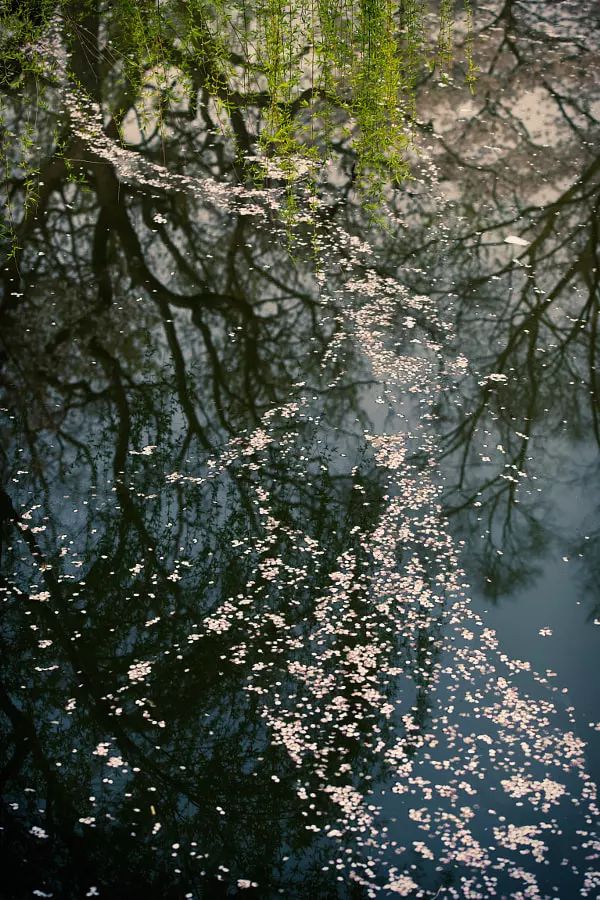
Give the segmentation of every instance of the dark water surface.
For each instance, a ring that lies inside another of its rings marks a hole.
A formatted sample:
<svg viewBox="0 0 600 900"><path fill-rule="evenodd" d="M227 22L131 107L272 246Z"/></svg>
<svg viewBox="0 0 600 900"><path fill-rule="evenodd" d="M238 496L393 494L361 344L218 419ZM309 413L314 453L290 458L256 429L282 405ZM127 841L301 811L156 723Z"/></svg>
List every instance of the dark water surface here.
<svg viewBox="0 0 600 900"><path fill-rule="evenodd" d="M5 265L0 313L1 482L22 520L12 523L4 494L0 639L1 895L8 898L417 897L600 897L600 848L595 789L600 773L600 425L598 355L599 149L598 4L506 1L478 6L476 45L480 76L474 97L461 82L421 85L415 178L393 193L387 227L372 227L352 189L351 159L342 158L328 188L298 187L296 205L276 177L250 187L209 106L168 110L161 138L134 106L123 125L127 146L116 154L111 127L74 91L54 92L35 122L44 157L38 208L21 225L17 258ZM15 130L29 114L8 91ZM117 87L109 80L96 89L108 105ZM65 157L50 152L59 133Z"/></svg>

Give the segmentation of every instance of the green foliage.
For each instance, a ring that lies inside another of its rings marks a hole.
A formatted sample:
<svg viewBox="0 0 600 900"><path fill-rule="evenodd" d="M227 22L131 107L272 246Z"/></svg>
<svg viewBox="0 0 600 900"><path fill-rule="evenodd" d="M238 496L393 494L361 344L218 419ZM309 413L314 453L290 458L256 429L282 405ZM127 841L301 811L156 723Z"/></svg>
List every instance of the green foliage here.
<svg viewBox="0 0 600 900"><path fill-rule="evenodd" d="M7 182L15 167L23 171L21 215L36 208L35 120L49 77L47 41L50 34L70 53L68 78L106 106L118 134L127 111L135 107L139 118L162 136L165 112L176 107L182 96L213 102L223 134L239 140L244 128L248 139L234 151L241 162L254 142L270 173L281 172L289 184L342 146L353 151L356 186L370 206L379 206L387 184L401 181L409 172L407 162L419 75L437 63L442 77L447 77L452 64L455 0L439 0L439 31L433 45L427 30L427 0L77 0L0 0L0 80L9 91L29 91L31 117L17 132L2 112L1 166ZM477 76L473 57L473 14L470 0L462 0L467 34L465 45L466 81L472 90ZM6 187L4 232L15 233L14 201Z"/></svg>
<svg viewBox="0 0 600 900"><path fill-rule="evenodd" d="M465 59L467 67L466 76L466 81L472 93L474 93L478 69L474 60L473 45L473 15L472 6L470 0L464 0L466 24L465 55Z"/></svg>
<svg viewBox="0 0 600 900"><path fill-rule="evenodd" d="M438 46L438 65L442 76L446 76L452 64L453 48L454 1L455 0L440 0L440 16Z"/></svg>
<svg viewBox="0 0 600 900"><path fill-rule="evenodd" d="M38 115L45 105L45 87L42 77L44 68L37 44L43 34L53 8L49 0L22 0L18 2L4 0L0 5L0 88L5 92L19 91L27 98L25 119L17 119L5 98L0 96L0 167L2 171L2 216L0 220L0 243L8 248L8 258L15 257L19 250L18 230L20 222L35 210L39 194L39 165L37 125Z"/></svg>

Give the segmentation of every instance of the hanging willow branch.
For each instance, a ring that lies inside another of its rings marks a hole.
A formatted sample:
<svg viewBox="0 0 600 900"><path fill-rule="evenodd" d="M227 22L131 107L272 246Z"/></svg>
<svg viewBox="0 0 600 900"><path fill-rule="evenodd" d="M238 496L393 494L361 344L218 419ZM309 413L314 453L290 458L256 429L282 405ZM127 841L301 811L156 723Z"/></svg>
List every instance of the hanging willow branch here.
<svg viewBox="0 0 600 900"><path fill-rule="evenodd" d="M416 91L420 76L438 65L442 77L448 77L453 60L453 31L456 13L454 0L440 0L437 34L431 34L432 17L424 0L145 0L0 0L0 79L8 89L27 91L26 79L37 78L32 105L44 94L40 58L49 28L61 35L63 47L84 60L85 77L72 66L71 79L104 104L102 78L128 85L119 92L124 105L144 104L153 89L158 97L153 107L155 126L161 133L163 112L174 102L172 83L186 85L190 98L202 94L215 104L224 133L229 130L240 145L237 152L248 154L251 145L267 158L275 159L292 180L299 157L317 164L328 157L334 144L354 154L356 183L375 196L390 179L400 181L408 172L407 155L416 108ZM462 15L466 30L465 55L466 80L472 90L477 72L473 57L473 14L470 0L463 0ZM5 134L2 141L2 169L10 168L10 157L35 144L34 135L20 135L9 148ZM34 192L36 161L21 153L30 203ZM9 230L14 220L14 197L4 201ZM117 124L127 110L108 109ZM254 133L249 123L254 109Z"/></svg>

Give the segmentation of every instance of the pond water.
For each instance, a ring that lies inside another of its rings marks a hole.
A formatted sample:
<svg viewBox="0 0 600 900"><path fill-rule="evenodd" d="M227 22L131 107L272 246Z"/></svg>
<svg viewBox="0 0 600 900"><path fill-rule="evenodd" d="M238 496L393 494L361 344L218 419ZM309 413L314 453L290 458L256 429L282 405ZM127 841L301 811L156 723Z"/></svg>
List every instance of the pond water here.
<svg viewBox="0 0 600 900"><path fill-rule="evenodd" d="M461 78L420 84L413 178L389 193L385 224L373 222L353 187L352 157L342 148L317 189L309 177L291 192L276 174L251 185L210 103L169 108L159 135L134 105L123 122L124 145L76 87L54 94L35 114L41 161L37 207L20 225L18 252L5 262L0 317L0 415L3 522L0 687L3 897L279 897L561 898L600 897L600 847L595 785L600 777L600 440L598 311L600 28L597 3L492 1L475 7L475 48L480 72L473 96ZM7 103L18 124L28 113L9 90ZM64 154L50 153L58 133ZM10 521L9 498L21 520Z"/></svg>

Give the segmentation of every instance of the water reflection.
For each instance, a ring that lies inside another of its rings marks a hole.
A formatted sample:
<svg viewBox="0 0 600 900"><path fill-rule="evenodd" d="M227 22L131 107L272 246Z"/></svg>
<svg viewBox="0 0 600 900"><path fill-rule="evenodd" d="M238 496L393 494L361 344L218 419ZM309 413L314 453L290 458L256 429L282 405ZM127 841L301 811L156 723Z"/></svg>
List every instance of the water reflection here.
<svg viewBox="0 0 600 900"><path fill-rule="evenodd" d="M110 102L123 113L105 127L110 138L127 122L127 150L116 164L107 162L89 120L44 112L39 132L49 149L58 128L65 155L47 154L39 198L18 227L21 250L5 266L1 337L3 521L2 824L12 895L94 896L93 889L110 896L220 896L392 896L593 895L593 795L572 713L545 673L531 681L526 664L507 657L461 598L459 563L439 503L449 514L467 574L496 599L533 584L551 546L583 554L578 576L595 584L597 529L565 534L556 485L593 485L598 447L597 293L598 166L591 137L597 89L590 75L592 36L580 37L581 6L508 3L480 12L480 84L474 101L450 84L441 100L422 87L424 150L415 184L389 198L395 217L364 246L368 221L352 191L352 159L334 203L329 188L289 220L285 186L273 182L237 194L201 179L247 177L206 105L165 112L168 129L135 139L136 94ZM88 51L81 48L80 70L99 99L118 88L90 74ZM576 827L587 832L580 852L570 849ZM149 161L130 169L134 149ZM238 121L239 151L250 147ZM9 498L24 520L14 525Z"/></svg>

